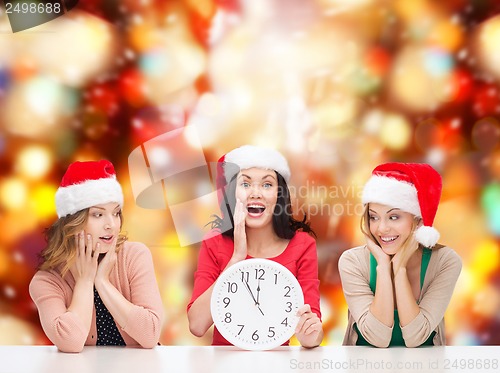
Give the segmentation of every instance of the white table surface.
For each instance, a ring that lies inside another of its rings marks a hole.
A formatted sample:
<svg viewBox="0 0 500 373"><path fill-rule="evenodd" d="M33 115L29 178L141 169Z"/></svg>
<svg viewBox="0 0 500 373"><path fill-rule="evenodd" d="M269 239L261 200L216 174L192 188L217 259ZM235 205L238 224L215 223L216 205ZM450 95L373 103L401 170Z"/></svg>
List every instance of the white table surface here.
<svg viewBox="0 0 500 373"><path fill-rule="evenodd" d="M232 347L192 346L158 346L151 350L137 348L121 347L85 347L81 353L69 354L60 352L53 346L0 346L0 373L28 372L67 373L101 372L112 373L132 372L138 373L173 372L194 372L198 373L213 372L261 373L266 372L276 373L283 372L397 372L500 372L500 346L461 346L431 347L414 349L402 348L379 349L368 347L354 347L326 346L308 350L300 347L282 347L269 351L245 351Z"/></svg>

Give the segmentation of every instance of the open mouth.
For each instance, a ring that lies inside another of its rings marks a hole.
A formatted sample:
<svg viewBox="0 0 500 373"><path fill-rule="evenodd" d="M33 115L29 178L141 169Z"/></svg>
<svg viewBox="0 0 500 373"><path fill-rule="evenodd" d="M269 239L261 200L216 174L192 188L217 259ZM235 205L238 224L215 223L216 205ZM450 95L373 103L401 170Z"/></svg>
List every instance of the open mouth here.
<svg viewBox="0 0 500 373"><path fill-rule="evenodd" d="M108 244L112 242L114 236L103 236L98 238L101 239L99 240L106 242L104 243L108 243Z"/></svg>
<svg viewBox="0 0 500 373"><path fill-rule="evenodd" d="M263 214L266 208L264 205L258 204L251 204L247 206L247 210L250 216L259 216Z"/></svg>
<svg viewBox="0 0 500 373"><path fill-rule="evenodd" d="M399 237L397 236L393 236L389 237L380 237L380 240L385 243L390 243L394 241Z"/></svg>

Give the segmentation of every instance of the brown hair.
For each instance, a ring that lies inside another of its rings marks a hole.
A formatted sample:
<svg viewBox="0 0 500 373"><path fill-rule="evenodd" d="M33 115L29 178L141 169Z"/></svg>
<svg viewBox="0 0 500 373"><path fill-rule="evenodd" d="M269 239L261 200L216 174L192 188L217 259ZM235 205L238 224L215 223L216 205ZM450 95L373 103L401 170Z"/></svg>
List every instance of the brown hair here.
<svg viewBox="0 0 500 373"><path fill-rule="evenodd" d="M63 278L73 264L76 258L76 238L79 232L83 230L88 220L89 212L89 208L74 213L58 219L54 224L45 230L45 237L47 245L40 254L41 263L38 270L57 270ZM117 240L116 246L118 251L127 239L125 234L120 233ZM120 229L123 223L123 218L121 210L120 213Z"/></svg>

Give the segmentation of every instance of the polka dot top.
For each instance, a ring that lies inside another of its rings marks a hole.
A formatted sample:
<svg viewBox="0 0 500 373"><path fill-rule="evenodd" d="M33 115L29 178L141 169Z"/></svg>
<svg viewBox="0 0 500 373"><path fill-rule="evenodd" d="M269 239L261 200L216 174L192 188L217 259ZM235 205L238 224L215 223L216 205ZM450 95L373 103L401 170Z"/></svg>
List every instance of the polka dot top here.
<svg viewBox="0 0 500 373"><path fill-rule="evenodd" d="M117 328L116 324L112 316L104 304L97 291L94 286L94 303L96 311L97 340L96 345L105 346L111 345L118 346L125 346L126 344Z"/></svg>
<svg viewBox="0 0 500 373"><path fill-rule="evenodd" d="M123 324L111 323L111 327L116 326L126 345L147 348L152 348L157 345L162 331L162 324L164 317L164 308L156 279L152 256L148 247L141 243L126 241L117 254L116 262L109 275L109 281L122 295L132 305ZM83 328L82 322L77 314L67 311L67 305L71 304L76 283L70 271L63 278L57 270L44 271L40 270L35 273L29 287L30 295L37 307L41 324L44 331L49 340L62 352L81 352L84 346L96 346L98 337L97 324L97 317L101 313L97 304L93 313L90 329ZM89 295L93 295L93 287Z"/></svg>

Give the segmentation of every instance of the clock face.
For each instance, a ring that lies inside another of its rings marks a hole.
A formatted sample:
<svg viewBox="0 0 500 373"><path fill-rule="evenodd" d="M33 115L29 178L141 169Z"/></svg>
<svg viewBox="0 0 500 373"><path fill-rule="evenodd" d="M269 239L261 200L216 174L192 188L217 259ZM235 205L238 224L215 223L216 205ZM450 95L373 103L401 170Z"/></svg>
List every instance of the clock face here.
<svg viewBox="0 0 500 373"><path fill-rule="evenodd" d="M214 286L211 301L211 312L215 325L223 337L234 345L247 350L265 350L274 348L283 344L293 335L299 319L296 315L298 308L304 304L303 294L300 285L294 275L286 268L280 264L267 259L254 258L241 261L226 269L219 277Z"/></svg>

